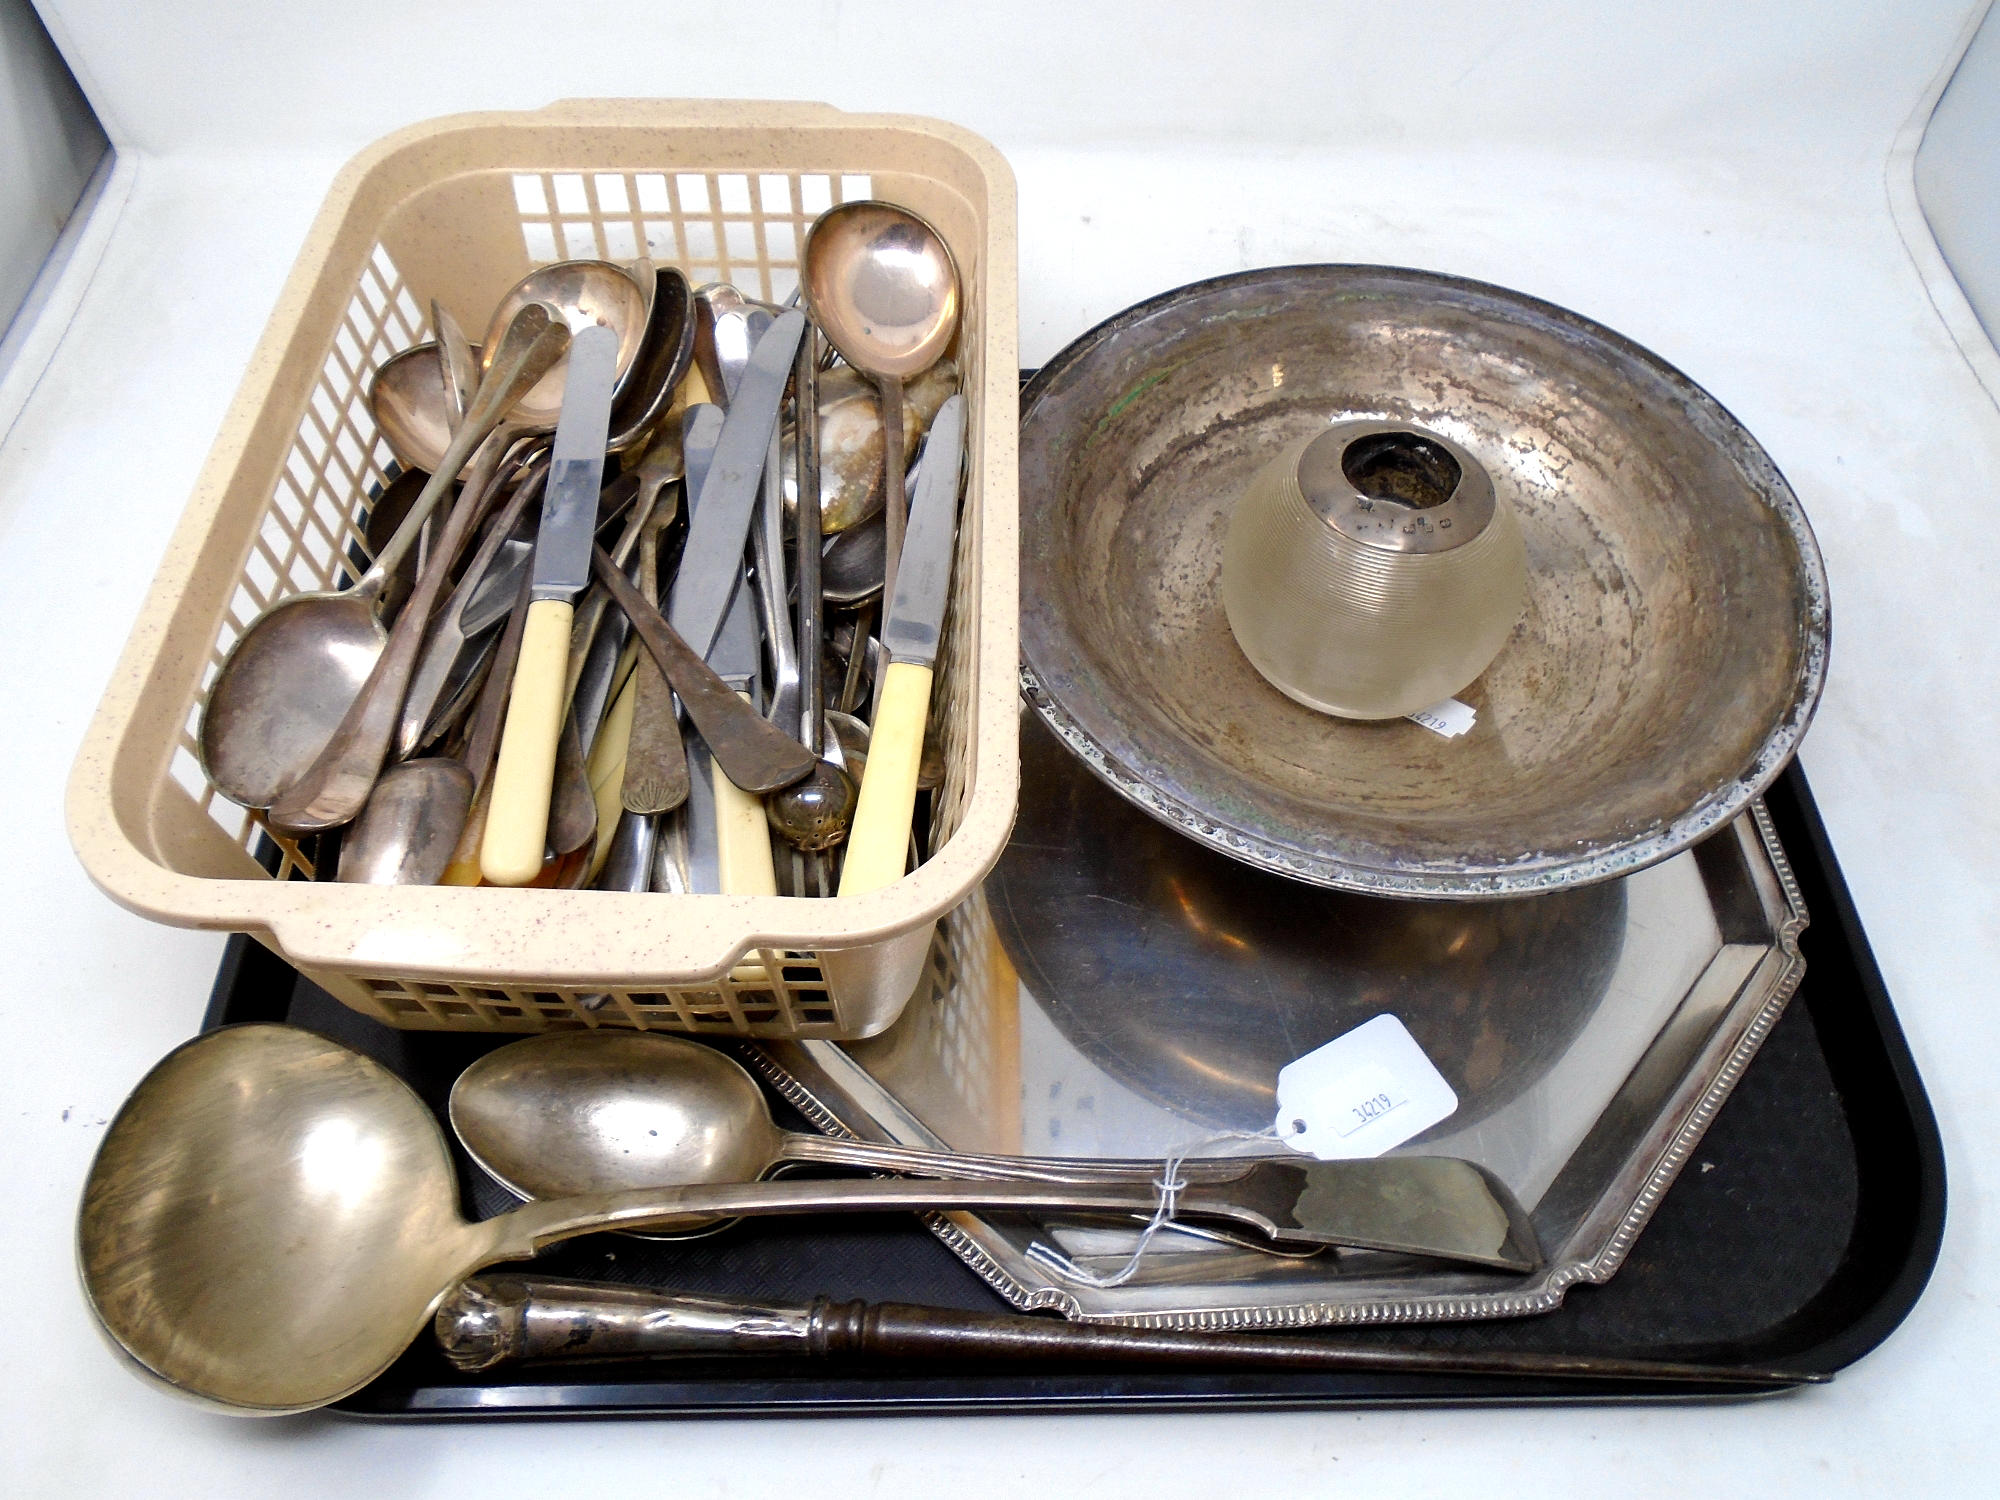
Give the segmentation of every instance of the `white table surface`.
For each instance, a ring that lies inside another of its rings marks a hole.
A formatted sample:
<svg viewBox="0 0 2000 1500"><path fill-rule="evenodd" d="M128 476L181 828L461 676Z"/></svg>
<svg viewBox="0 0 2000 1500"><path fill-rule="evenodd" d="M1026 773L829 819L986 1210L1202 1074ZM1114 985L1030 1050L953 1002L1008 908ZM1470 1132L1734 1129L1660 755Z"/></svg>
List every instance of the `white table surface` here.
<svg viewBox="0 0 2000 1500"><path fill-rule="evenodd" d="M1965 3L1666 7L1636 20L1615 5L1268 6L1253 28L1217 7L972 7L893 68L882 60L880 4L777 6L798 44L773 54L643 7L571 6L579 36L644 16L656 48L509 50L505 39L549 11L514 0L419 17L409 4L163 7L136 21L108 0L42 6L123 152L95 265L80 276L72 319L0 452L0 706L14 748L0 812L0 1111L11 1295L0 1348L0 1491L24 1495L744 1493L1184 1494L1227 1484L1234 1493L1776 1495L1988 1493L2000 1448L1993 1060L2000 1047L2000 813L1992 641L2000 627L2000 413L1975 372L1994 351L1954 341L1966 318L1906 202L1908 129L1969 19ZM355 148L401 123L462 107L525 106L578 94L810 97L949 116L996 141L1020 179L1023 361L1035 363L1120 306L1202 275L1304 260L1381 261L1486 278L1580 310L1652 348L1715 393L1769 449L1801 497L1827 555L1836 620L1831 676L1802 757L1943 1128L1952 1210L1937 1274L1902 1329L1828 1388L1735 1407L391 1427L322 1416L255 1422L208 1414L140 1384L101 1345L75 1286L72 1239L76 1192L105 1122L144 1070L197 1026L223 940L149 925L91 888L67 847L59 795L70 761L250 350L331 175Z"/></svg>

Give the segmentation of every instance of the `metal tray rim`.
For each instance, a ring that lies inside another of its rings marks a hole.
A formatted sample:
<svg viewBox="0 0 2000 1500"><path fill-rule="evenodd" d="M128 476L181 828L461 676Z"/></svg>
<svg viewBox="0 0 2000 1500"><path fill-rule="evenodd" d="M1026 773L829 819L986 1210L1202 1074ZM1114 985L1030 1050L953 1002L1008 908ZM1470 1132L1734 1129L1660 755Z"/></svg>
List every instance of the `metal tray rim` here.
<svg viewBox="0 0 2000 1500"><path fill-rule="evenodd" d="M1023 1311L1055 1311L1073 1320L1160 1328L1223 1331L1524 1317L1554 1310L1575 1284L1606 1282L1624 1261L1643 1228L1800 985L1806 967L1799 940L1809 921L1800 887L1760 795L1745 811L1778 887L1781 915L1774 921L1771 952L1780 965L1761 985L1748 981L1717 1022L1716 1034L1735 1037L1700 1088L1689 1088L1698 1066L1670 1096L1660 1118L1680 1120L1633 1192L1632 1201L1591 1253L1558 1256L1524 1287L1488 1293L1446 1294L1354 1302L1306 1301L1224 1309L1112 1312L1088 1310L1077 1296L1058 1287L1032 1287L1017 1279L965 1226L978 1224L977 1215L933 1213L921 1216L931 1231L1002 1298ZM739 1055L820 1131L850 1138L856 1133L805 1083L759 1046L744 1046ZM832 1044L799 1043L810 1054Z"/></svg>

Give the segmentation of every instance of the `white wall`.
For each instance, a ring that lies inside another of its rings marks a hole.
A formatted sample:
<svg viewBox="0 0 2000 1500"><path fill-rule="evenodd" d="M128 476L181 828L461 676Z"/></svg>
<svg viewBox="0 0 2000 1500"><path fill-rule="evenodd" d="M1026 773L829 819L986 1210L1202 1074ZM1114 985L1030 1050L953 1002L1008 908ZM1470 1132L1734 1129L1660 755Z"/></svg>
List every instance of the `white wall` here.
<svg viewBox="0 0 2000 1500"><path fill-rule="evenodd" d="M1223 5L1210 0L779 0L740 6L635 0L432 0L192 0L134 6L130 0L42 0L45 17L117 144L151 152L352 149L402 124L456 110L535 107L561 95L800 98L949 117L1009 149L1076 144L1094 147L1198 142L1279 147L1519 146L1730 161L1748 153L1790 149L1842 172L1868 158L1911 108L1909 77L1929 77L1980 0L1275 0Z"/></svg>
<svg viewBox="0 0 2000 1500"><path fill-rule="evenodd" d="M106 147L106 139L27 0L0 0L0 329L4 329L22 301Z"/></svg>
<svg viewBox="0 0 2000 1500"><path fill-rule="evenodd" d="M1954 73L1927 128L1915 163L1916 194L1939 246L1990 338L2000 339L2000 11L1990 11Z"/></svg>

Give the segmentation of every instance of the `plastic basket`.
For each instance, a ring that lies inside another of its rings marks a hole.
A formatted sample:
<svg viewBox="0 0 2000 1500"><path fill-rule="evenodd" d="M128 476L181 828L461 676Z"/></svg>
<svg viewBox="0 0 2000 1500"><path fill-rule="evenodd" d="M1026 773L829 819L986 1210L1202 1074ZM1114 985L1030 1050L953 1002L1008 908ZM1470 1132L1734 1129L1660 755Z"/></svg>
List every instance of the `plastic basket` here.
<svg viewBox="0 0 2000 1500"><path fill-rule="evenodd" d="M527 1031L562 1025L612 1025L763 1036L854 1037L877 1033L898 1015L922 973L936 920L972 891L1003 850L1018 792L1015 189L1003 158L960 128L911 117L846 114L818 104L572 100L537 112L456 116L406 129L364 152L339 176L273 312L83 746L68 789L69 831L89 874L114 900L163 923L249 932L348 1005L397 1027ZM956 354L967 399L969 462L948 620L931 707L946 752L927 859L898 883L861 896L827 899L478 888L385 888L314 882L300 851L208 787L192 751L203 696L237 634L273 599L351 579L367 508L391 460L364 405L374 365L421 337L432 296L469 328L482 327L499 296L536 263L588 255L679 265L696 284L722 278L765 300L791 292L806 226L829 204L867 195L907 205L939 228L956 258L966 293Z"/></svg>

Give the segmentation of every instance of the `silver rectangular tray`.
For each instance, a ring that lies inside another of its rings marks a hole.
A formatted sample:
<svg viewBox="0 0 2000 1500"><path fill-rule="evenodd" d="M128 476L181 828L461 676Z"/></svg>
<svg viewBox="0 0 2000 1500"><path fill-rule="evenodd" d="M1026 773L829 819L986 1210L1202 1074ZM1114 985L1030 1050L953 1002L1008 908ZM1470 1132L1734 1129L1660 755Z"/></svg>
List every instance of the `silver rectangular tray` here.
<svg viewBox="0 0 2000 1500"><path fill-rule="evenodd" d="M1273 1149L1210 1138L1272 1125L1278 1067L1386 1010L1399 1015L1460 1096L1459 1111L1398 1151L1466 1156L1496 1172L1529 1208L1548 1264L1529 1278L1453 1270L1367 1251L1284 1258L1180 1235L1156 1240L1129 1281L1105 1290L1059 1280L1027 1253L1040 1240L1100 1274L1126 1262L1135 1234L999 1214L931 1215L932 1230L1009 1301L1079 1319L1181 1327L1233 1328L1519 1316L1553 1309L1573 1284L1608 1280L1800 981L1806 911L1761 801L1698 848L1615 882L1540 896L1468 904L1389 901L1300 885L1240 866L1165 829L1095 782L1030 715L1023 718L1023 801L1012 843L983 888L941 923L924 982L896 1026L865 1043L764 1042L747 1059L823 1131L966 1152L1161 1157L1207 1139L1202 1155Z"/></svg>

